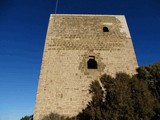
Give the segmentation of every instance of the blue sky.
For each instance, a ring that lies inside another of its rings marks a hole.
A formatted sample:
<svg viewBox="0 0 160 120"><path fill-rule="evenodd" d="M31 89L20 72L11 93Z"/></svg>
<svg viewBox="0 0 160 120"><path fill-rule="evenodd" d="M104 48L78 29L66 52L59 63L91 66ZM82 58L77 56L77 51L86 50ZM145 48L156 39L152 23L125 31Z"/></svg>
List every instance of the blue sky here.
<svg viewBox="0 0 160 120"><path fill-rule="evenodd" d="M45 38L50 13L54 13L55 5L56 0L0 0L0 120L18 120L25 115L29 115L33 114L34 107L40 69ZM57 13L68 14L104 14L125 15L128 23L139 65L148 65L160 61L160 0L59 0L59 4Z"/></svg>

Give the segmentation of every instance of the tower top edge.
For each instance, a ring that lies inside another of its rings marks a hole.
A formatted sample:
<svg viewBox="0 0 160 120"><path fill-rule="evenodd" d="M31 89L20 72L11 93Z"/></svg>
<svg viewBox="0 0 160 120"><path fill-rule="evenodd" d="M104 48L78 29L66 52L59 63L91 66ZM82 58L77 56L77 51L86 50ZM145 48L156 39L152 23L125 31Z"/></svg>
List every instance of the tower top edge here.
<svg viewBox="0 0 160 120"><path fill-rule="evenodd" d="M98 16L96 17L101 16L108 16L121 17L125 17L125 15L106 15L102 14L104 15L100 14L50 14L51 18L52 17L56 16L54 15L59 16L96 16L94 17Z"/></svg>

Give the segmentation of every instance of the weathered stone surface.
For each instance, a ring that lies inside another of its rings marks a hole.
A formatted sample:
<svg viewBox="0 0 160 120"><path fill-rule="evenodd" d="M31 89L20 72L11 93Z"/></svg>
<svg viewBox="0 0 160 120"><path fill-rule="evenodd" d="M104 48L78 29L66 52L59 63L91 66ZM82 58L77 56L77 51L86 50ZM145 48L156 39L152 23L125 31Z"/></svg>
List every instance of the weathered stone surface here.
<svg viewBox="0 0 160 120"><path fill-rule="evenodd" d="M40 120L43 116L48 114L52 112L60 114L60 115L73 116L77 115L82 109L86 107L87 103L91 100L91 96L88 91L90 85L93 80L98 79L101 75L105 73L109 74L113 76L118 72L125 72L129 74L134 74L137 66L137 62L131 39L125 18L124 16L92 15L67 15L60 14L56 15L51 15L46 39L43 57L40 75L35 107L34 116L34 120ZM88 69L87 64L91 56L97 63L97 69ZM109 32L103 32L103 27L108 27Z"/></svg>

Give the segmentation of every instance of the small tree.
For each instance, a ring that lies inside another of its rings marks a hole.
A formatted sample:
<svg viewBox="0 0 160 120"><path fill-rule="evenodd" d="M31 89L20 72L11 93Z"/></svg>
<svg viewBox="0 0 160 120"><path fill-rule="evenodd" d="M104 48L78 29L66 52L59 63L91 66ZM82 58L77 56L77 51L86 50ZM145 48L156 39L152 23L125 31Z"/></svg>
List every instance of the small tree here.
<svg viewBox="0 0 160 120"><path fill-rule="evenodd" d="M91 86L90 92L93 94L92 101L88 104L87 108L83 110L83 112L78 115L78 119L81 120L132 120L146 120L151 118L154 114L153 107L154 103L153 98L148 88L146 81L142 80L138 80L136 76L132 77L128 75L123 73L118 73L115 78L112 77L107 75L103 75L100 79L101 82L105 91L103 91L98 81L94 81Z"/></svg>
<svg viewBox="0 0 160 120"><path fill-rule="evenodd" d="M137 69L138 75L137 75L139 79L142 79L147 81L148 83L149 88L154 96L155 98L159 100L160 98L160 62L157 63L152 65L146 66L142 66Z"/></svg>
<svg viewBox="0 0 160 120"><path fill-rule="evenodd" d="M33 120L33 115L29 116L26 116L21 118L20 120Z"/></svg>
<svg viewBox="0 0 160 120"><path fill-rule="evenodd" d="M52 113L48 115L43 118L42 120L75 120L77 119L73 117L73 118L66 117L55 113Z"/></svg>
<svg viewBox="0 0 160 120"><path fill-rule="evenodd" d="M156 63L152 65L139 67L137 70L138 74L137 75L139 79L142 79L147 81L149 89L152 93L153 97L154 95L155 101L154 110L156 114L152 119L155 120L159 120L160 118L160 62Z"/></svg>

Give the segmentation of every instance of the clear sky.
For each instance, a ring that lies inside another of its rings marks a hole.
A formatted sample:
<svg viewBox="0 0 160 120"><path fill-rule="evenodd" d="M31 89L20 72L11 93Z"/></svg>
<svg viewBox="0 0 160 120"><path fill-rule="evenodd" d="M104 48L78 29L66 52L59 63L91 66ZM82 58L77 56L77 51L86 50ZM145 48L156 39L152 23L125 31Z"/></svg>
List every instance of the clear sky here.
<svg viewBox="0 0 160 120"><path fill-rule="evenodd" d="M47 30L49 15L54 12L55 6L55 0L0 0L0 120L18 120L25 115L29 115L33 114L34 107L39 75L46 32ZM160 0L59 0L59 4L57 13L68 14L106 14L121 15L125 15L128 23L139 65L148 65L160 61Z"/></svg>

